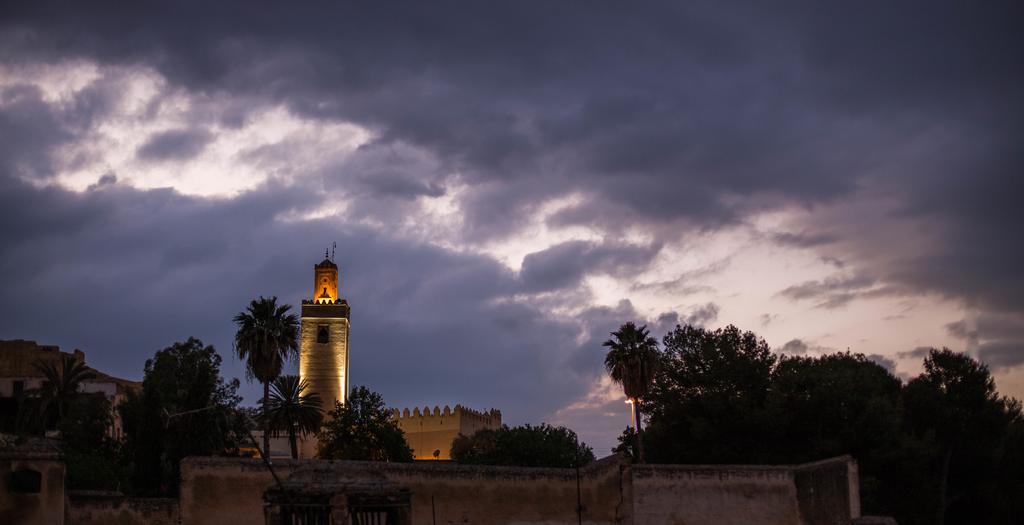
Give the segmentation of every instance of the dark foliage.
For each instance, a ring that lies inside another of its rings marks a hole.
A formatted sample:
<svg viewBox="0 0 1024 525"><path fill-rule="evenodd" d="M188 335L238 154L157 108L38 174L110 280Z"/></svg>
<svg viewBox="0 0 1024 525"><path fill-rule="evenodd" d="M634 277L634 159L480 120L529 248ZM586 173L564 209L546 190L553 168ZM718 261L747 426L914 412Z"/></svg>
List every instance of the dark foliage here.
<svg viewBox="0 0 1024 525"><path fill-rule="evenodd" d="M652 425L648 430L648 458L653 463L679 462L684 463L732 463L767 459L763 431L768 425L767 414L762 410L768 397L772 371L777 359L764 341L751 332L743 332L733 326L713 331L691 326L677 326L675 330L665 336L662 367L645 402L645 409Z"/></svg>
<svg viewBox="0 0 1024 525"><path fill-rule="evenodd" d="M275 436L281 433L288 436L292 459L298 459L298 447L297 440L299 435L305 435L318 432L321 426L323 415L320 396L316 393L306 393L307 383L294 375L286 375L274 379L271 385L270 399L265 412L259 417L266 420L267 426Z"/></svg>
<svg viewBox="0 0 1024 525"><path fill-rule="evenodd" d="M634 459L637 457L637 434L635 429L630 426L625 429L621 435L617 438L618 443L612 450L613 453L624 454Z"/></svg>
<svg viewBox="0 0 1024 525"><path fill-rule="evenodd" d="M633 420L636 424L635 449L634 457L639 463L644 463L642 400L647 397L652 383L659 369L662 360L656 339L650 337L646 325L639 327L633 322L625 322L617 331L609 333L612 337L601 345L610 349L605 358L605 367L612 380L622 386L625 394L632 403Z"/></svg>
<svg viewBox="0 0 1024 525"><path fill-rule="evenodd" d="M386 407L380 394L371 391L365 387L361 386L353 389L345 404L335 403L334 409L329 412L322 430L319 434L318 455L321 459L408 462L413 460L412 452L406 442L404 434Z"/></svg>
<svg viewBox="0 0 1024 525"><path fill-rule="evenodd" d="M298 354L299 318L294 314L289 313L291 306L286 304L278 305L276 296L266 298L262 296L251 301L246 310L236 315L233 320L237 327L234 342L234 349L240 359L246 361L246 373L248 378L258 380L263 386L262 408L264 413L268 413L270 401L270 383L279 377L286 361ZM269 441L272 430L269 426L270 420L262 417L263 427L263 442L262 451L269 456Z"/></svg>
<svg viewBox="0 0 1024 525"><path fill-rule="evenodd" d="M858 459L861 470L863 505L868 508L889 508L899 498L890 491L879 491L882 486L894 486L899 480L893 467L897 461L913 459L918 456L907 449L902 457L894 452L909 444L901 440L901 382L887 370L859 354L839 353L818 358L800 357L782 357L774 371L765 409L770 448L764 451L763 459L773 462L806 462L849 453Z"/></svg>
<svg viewBox="0 0 1024 525"><path fill-rule="evenodd" d="M858 354L841 353L819 357L776 357L761 338L731 326L713 331L688 326L678 327L664 338L664 360L645 405L648 414L647 453L653 463L798 463L851 453L859 462L863 511L867 514L893 515L903 525L943 523L1016 523L1024 509L1024 423L1019 402L1000 397L987 367L968 356L947 350L932 350L925 361L925 372L905 385L885 368ZM635 432L627 428L615 450L630 453L635 445Z"/></svg>
<svg viewBox="0 0 1024 525"><path fill-rule="evenodd" d="M454 461L467 464L502 465L533 467L549 467L568 468L582 466L594 460L594 456L591 447L579 441L574 431L564 427L556 427L545 424L534 426L528 425L481 430L470 436L459 436L452 445L451 456Z"/></svg>
<svg viewBox="0 0 1024 525"><path fill-rule="evenodd" d="M235 410L241 398L237 395L238 381L225 382L220 375L221 358L212 346L206 346L198 339L191 338L157 352L145 365L142 395L131 397L120 406L124 424L126 454L133 471L131 479L133 491L140 494L166 495L176 493L180 476L179 461L189 455L206 456L223 454L225 450L236 448L244 438Z"/></svg>
<svg viewBox="0 0 1024 525"><path fill-rule="evenodd" d="M121 448L119 443L107 434L112 418L111 404L103 394L80 394L69 399L65 407L64 417L59 428L67 472L67 488L73 490L120 490L122 479L126 476L124 463L121 459Z"/></svg>
<svg viewBox="0 0 1024 525"><path fill-rule="evenodd" d="M924 363L926 371L906 386L905 397L908 425L913 437L933 442L935 451L926 467L932 486L928 487L934 507L931 513L935 523L942 523L944 516L950 523L1012 523L1021 516L1020 498L1024 493L1024 469L1011 474L1005 470L1004 461L1010 463L1021 456L1020 437L1010 431L1019 432L1021 409L1019 402L999 397L987 367L966 355L945 350L931 350ZM1007 508L1016 508L1016 512L1004 513ZM1000 493L1011 498L1001 501Z"/></svg>

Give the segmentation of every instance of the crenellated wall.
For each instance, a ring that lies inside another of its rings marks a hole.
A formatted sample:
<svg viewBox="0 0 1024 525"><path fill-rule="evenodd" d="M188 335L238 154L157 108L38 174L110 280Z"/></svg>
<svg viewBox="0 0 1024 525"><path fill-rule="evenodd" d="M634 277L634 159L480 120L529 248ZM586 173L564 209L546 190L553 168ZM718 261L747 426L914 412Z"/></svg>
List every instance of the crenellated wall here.
<svg viewBox="0 0 1024 525"><path fill-rule="evenodd" d="M494 409L482 412L458 405L453 409L446 405L443 410L436 406L431 410L429 407L399 410L395 408L393 415L406 436L407 443L413 449L415 458L419 460L429 460L434 459L449 460L452 441L461 434L469 436L482 429L489 428L495 429L501 427L501 411ZM438 457L433 456L435 451L439 452Z"/></svg>

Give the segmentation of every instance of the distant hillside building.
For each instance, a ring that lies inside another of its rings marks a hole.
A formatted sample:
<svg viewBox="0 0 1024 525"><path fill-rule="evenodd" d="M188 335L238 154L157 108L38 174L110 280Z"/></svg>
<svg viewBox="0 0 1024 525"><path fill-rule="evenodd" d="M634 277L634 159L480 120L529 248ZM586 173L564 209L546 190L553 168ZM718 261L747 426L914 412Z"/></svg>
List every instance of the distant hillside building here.
<svg viewBox="0 0 1024 525"><path fill-rule="evenodd" d="M41 387L45 376L32 364L37 361L45 363L59 364L62 354L80 362L85 363L85 353L77 349L71 353L61 352L57 346L39 345L34 341L22 340L0 340L0 431L13 431L19 398L27 392ZM127 380L111 376L93 368L87 367L95 377L83 381L80 387L82 393L102 393L115 408L126 399L129 391L141 391L141 382ZM114 408L111 428L109 430L110 436L119 440L122 435L122 424L119 411Z"/></svg>
<svg viewBox="0 0 1024 525"><path fill-rule="evenodd" d="M417 460L451 460L450 452L453 441L460 435L470 436L482 429L496 429L501 427L501 411L493 409L483 413L456 404L454 411L447 406L442 410L435 406L432 411L426 406L422 411L417 407L411 411L407 408L402 411L396 409L392 412L400 427L406 435L406 439Z"/></svg>

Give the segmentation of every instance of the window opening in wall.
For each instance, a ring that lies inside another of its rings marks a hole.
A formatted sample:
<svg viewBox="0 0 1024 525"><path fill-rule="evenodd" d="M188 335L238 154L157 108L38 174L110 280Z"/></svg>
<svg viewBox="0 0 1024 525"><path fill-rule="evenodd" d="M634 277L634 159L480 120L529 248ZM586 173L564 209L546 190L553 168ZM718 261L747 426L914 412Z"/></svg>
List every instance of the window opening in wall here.
<svg viewBox="0 0 1024 525"><path fill-rule="evenodd" d="M11 492L20 493L41 493L41 473L31 469L23 468L14 471L11 475Z"/></svg>
<svg viewBox="0 0 1024 525"><path fill-rule="evenodd" d="M317 339L317 343L324 344L329 342L329 336L327 327L323 325L318 327Z"/></svg>

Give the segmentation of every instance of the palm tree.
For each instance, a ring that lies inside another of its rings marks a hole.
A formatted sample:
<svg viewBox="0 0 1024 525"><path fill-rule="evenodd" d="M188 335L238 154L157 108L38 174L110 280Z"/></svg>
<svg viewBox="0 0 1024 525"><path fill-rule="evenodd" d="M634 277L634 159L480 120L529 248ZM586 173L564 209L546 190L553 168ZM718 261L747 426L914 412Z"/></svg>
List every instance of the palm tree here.
<svg viewBox="0 0 1024 525"><path fill-rule="evenodd" d="M276 296L268 298L261 297L252 301L246 310L236 315L233 320L238 327L235 337L234 347L238 357L246 362L246 375L250 380L254 378L263 384L263 412L267 413L270 400L270 383L280 375L285 361L298 353L298 337L299 321L295 315L288 313L292 306L286 304L278 305ZM268 426L268 420L263 418L263 457L269 457L270 430Z"/></svg>
<svg viewBox="0 0 1024 525"><path fill-rule="evenodd" d="M304 436L308 434L317 432L320 428L323 415L320 396L316 393L304 394L308 384L292 374L275 378L271 386L270 400L265 413L261 416L268 421L269 428L275 433L281 431L287 432L291 449L292 459L298 459L297 437L300 433Z"/></svg>
<svg viewBox="0 0 1024 525"><path fill-rule="evenodd" d="M657 340L650 336L645 325L638 328L633 322L625 322L619 330L611 333L613 338L606 341L602 345L610 349L605 359L605 366L612 380L622 385L626 396L630 398L637 432L637 459L641 464L644 460L642 432L642 421L640 401L647 394L659 367L660 357Z"/></svg>
<svg viewBox="0 0 1024 525"><path fill-rule="evenodd" d="M61 354L59 362L45 361L38 359L31 365L44 376L44 381L38 392L40 404L39 409L40 415L45 418L51 406L55 407L56 413L56 423L58 427L63 419L68 405L79 392L80 384L84 381L95 377L95 373L88 368L83 362L65 354Z"/></svg>

